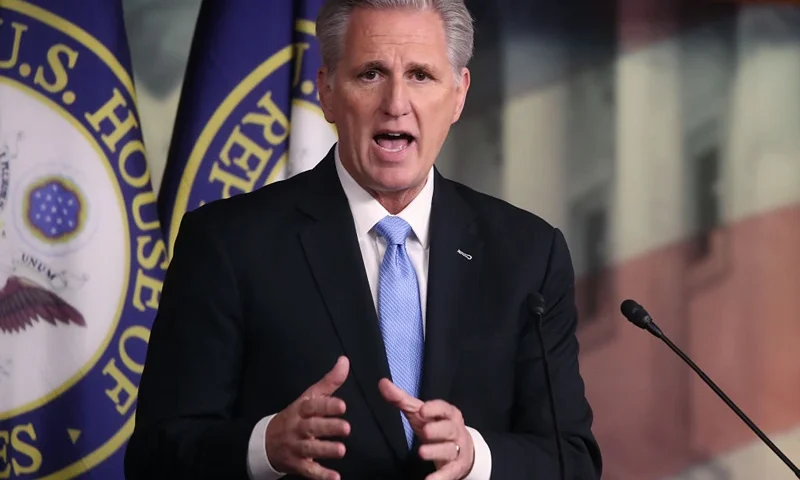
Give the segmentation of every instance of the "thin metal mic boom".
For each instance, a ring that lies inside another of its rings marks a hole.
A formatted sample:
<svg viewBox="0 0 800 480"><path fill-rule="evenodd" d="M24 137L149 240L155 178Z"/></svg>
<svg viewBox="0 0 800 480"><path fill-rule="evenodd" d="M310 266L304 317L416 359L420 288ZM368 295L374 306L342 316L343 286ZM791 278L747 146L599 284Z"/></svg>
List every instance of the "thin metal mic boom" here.
<svg viewBox="0 0 800 480"><path fill-rule="evenodd" d="M702 379L771 450L790 468L797 478L800 478L800 470L739 408L695 363L665 335L655 323L649 313L639 304L632 300L625 300L621 305L621 312L631 323L649 332L661 340L699 375Z"/></svg>
<svg viewBox="0 0 800 480"><path fill-rule="evenodd" d="M529 301L529 309L536 319L536 326L539 343L541 349L547 389L548 391L551 414L553 421L553 426L556 438L560 479L566 480L565 462L563 449L554 393L551 380L550 369L542 329L543 318L545 309L545 300L541 294L535 293L530 296Z"/></svg>

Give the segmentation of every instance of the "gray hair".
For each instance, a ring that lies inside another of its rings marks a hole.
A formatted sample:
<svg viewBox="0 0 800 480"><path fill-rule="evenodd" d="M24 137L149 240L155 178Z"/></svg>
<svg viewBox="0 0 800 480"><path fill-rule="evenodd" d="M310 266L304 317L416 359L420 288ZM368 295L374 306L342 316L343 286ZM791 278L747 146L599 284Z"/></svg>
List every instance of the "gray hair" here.
<svg viewBox="0 0 800 480"><path fill-rule="evenodd" d="M385 9L396 8L404 8L418 10L430 9L439 14L443 21L448 47L448 56L457 81L460 81L460 70L467 65L473 55L474 41L473 19L462 0L328 0L321 8L317 18L316 33L320 46L323 65L333 74L341 54L350 15L355 8Z"/></svg>

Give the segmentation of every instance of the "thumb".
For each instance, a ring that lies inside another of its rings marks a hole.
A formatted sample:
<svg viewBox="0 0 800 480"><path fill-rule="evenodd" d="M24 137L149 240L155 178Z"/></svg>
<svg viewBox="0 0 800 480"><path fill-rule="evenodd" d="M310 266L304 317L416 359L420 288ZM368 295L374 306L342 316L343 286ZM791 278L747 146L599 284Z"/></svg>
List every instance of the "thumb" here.
<svg viewBox="0 0 800 480"><path fill-rule="evenodd" d="M388 379L384 378L378 383L379 390L385 400L392 405L408 414L413 414L418 412L424 403L420 400L410 395Z"/></svg>
<svg viewBox="0 0 800 480"><path fill-rule="evenodd" d="M332 369L319 381L310 387L307 393L314 395L324 395L328 396L333 394L345 381L349 372L349 359L344 356L340 356Z"/></svg>

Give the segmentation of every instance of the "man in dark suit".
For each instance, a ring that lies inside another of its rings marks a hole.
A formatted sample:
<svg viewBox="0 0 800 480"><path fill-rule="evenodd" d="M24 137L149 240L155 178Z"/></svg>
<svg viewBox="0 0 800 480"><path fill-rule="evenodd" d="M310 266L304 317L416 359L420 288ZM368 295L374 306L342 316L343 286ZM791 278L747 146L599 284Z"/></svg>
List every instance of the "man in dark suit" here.
<svg viewBox="0 0 800 480"><path fill-rule="evenodd" d="M136 427L126 454L126 473L129 479L174 478L275 479L286 475L296 478L556 479L560 478L597 479L602 471L599 449L591 431L592 416L579 371L573 271L565 239L559 231L532 214L443 178L433 166L450 127L461 115L470 79L466 65L472 53L472 22L462 0L405 1L405 8L387 7L385 0L332 0L321 11L317 27L324 61L317 81L326 118L337 125L339 142L315 169L259 190L207 205L184 216L164 286L140 387ZM539 292L547 301L540 333L528 299ZM544 341L552 381L547 376L540 339ZM555 428L549 394L554 396L559 429Z"/></svg>

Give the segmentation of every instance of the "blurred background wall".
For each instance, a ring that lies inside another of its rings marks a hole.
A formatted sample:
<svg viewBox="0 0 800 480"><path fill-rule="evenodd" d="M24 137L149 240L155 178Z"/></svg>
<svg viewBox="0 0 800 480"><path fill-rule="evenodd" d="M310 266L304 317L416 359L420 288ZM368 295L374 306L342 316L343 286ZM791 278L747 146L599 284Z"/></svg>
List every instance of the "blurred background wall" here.
<svg viewBox="0 0 800 480"><path fill-rule="evenodd" d="M795 462L800 462L800 324L796 313L800 310L800 5L759 2L751 4L708 0L467 0L477 22L476 55L471 66L473 81L464 116L454 127L437 164L444 174L536 213L565 231L578 277L582 371L596 416L595 430L604 453L606 480L787 479L794 477L687 366L656 339L628 324L618 313L621 300L631 297L645 305L665 332L694 359ZM155 188L159 189L200 0L125 0L126 21L131 44L141 117Z"/></svg>

